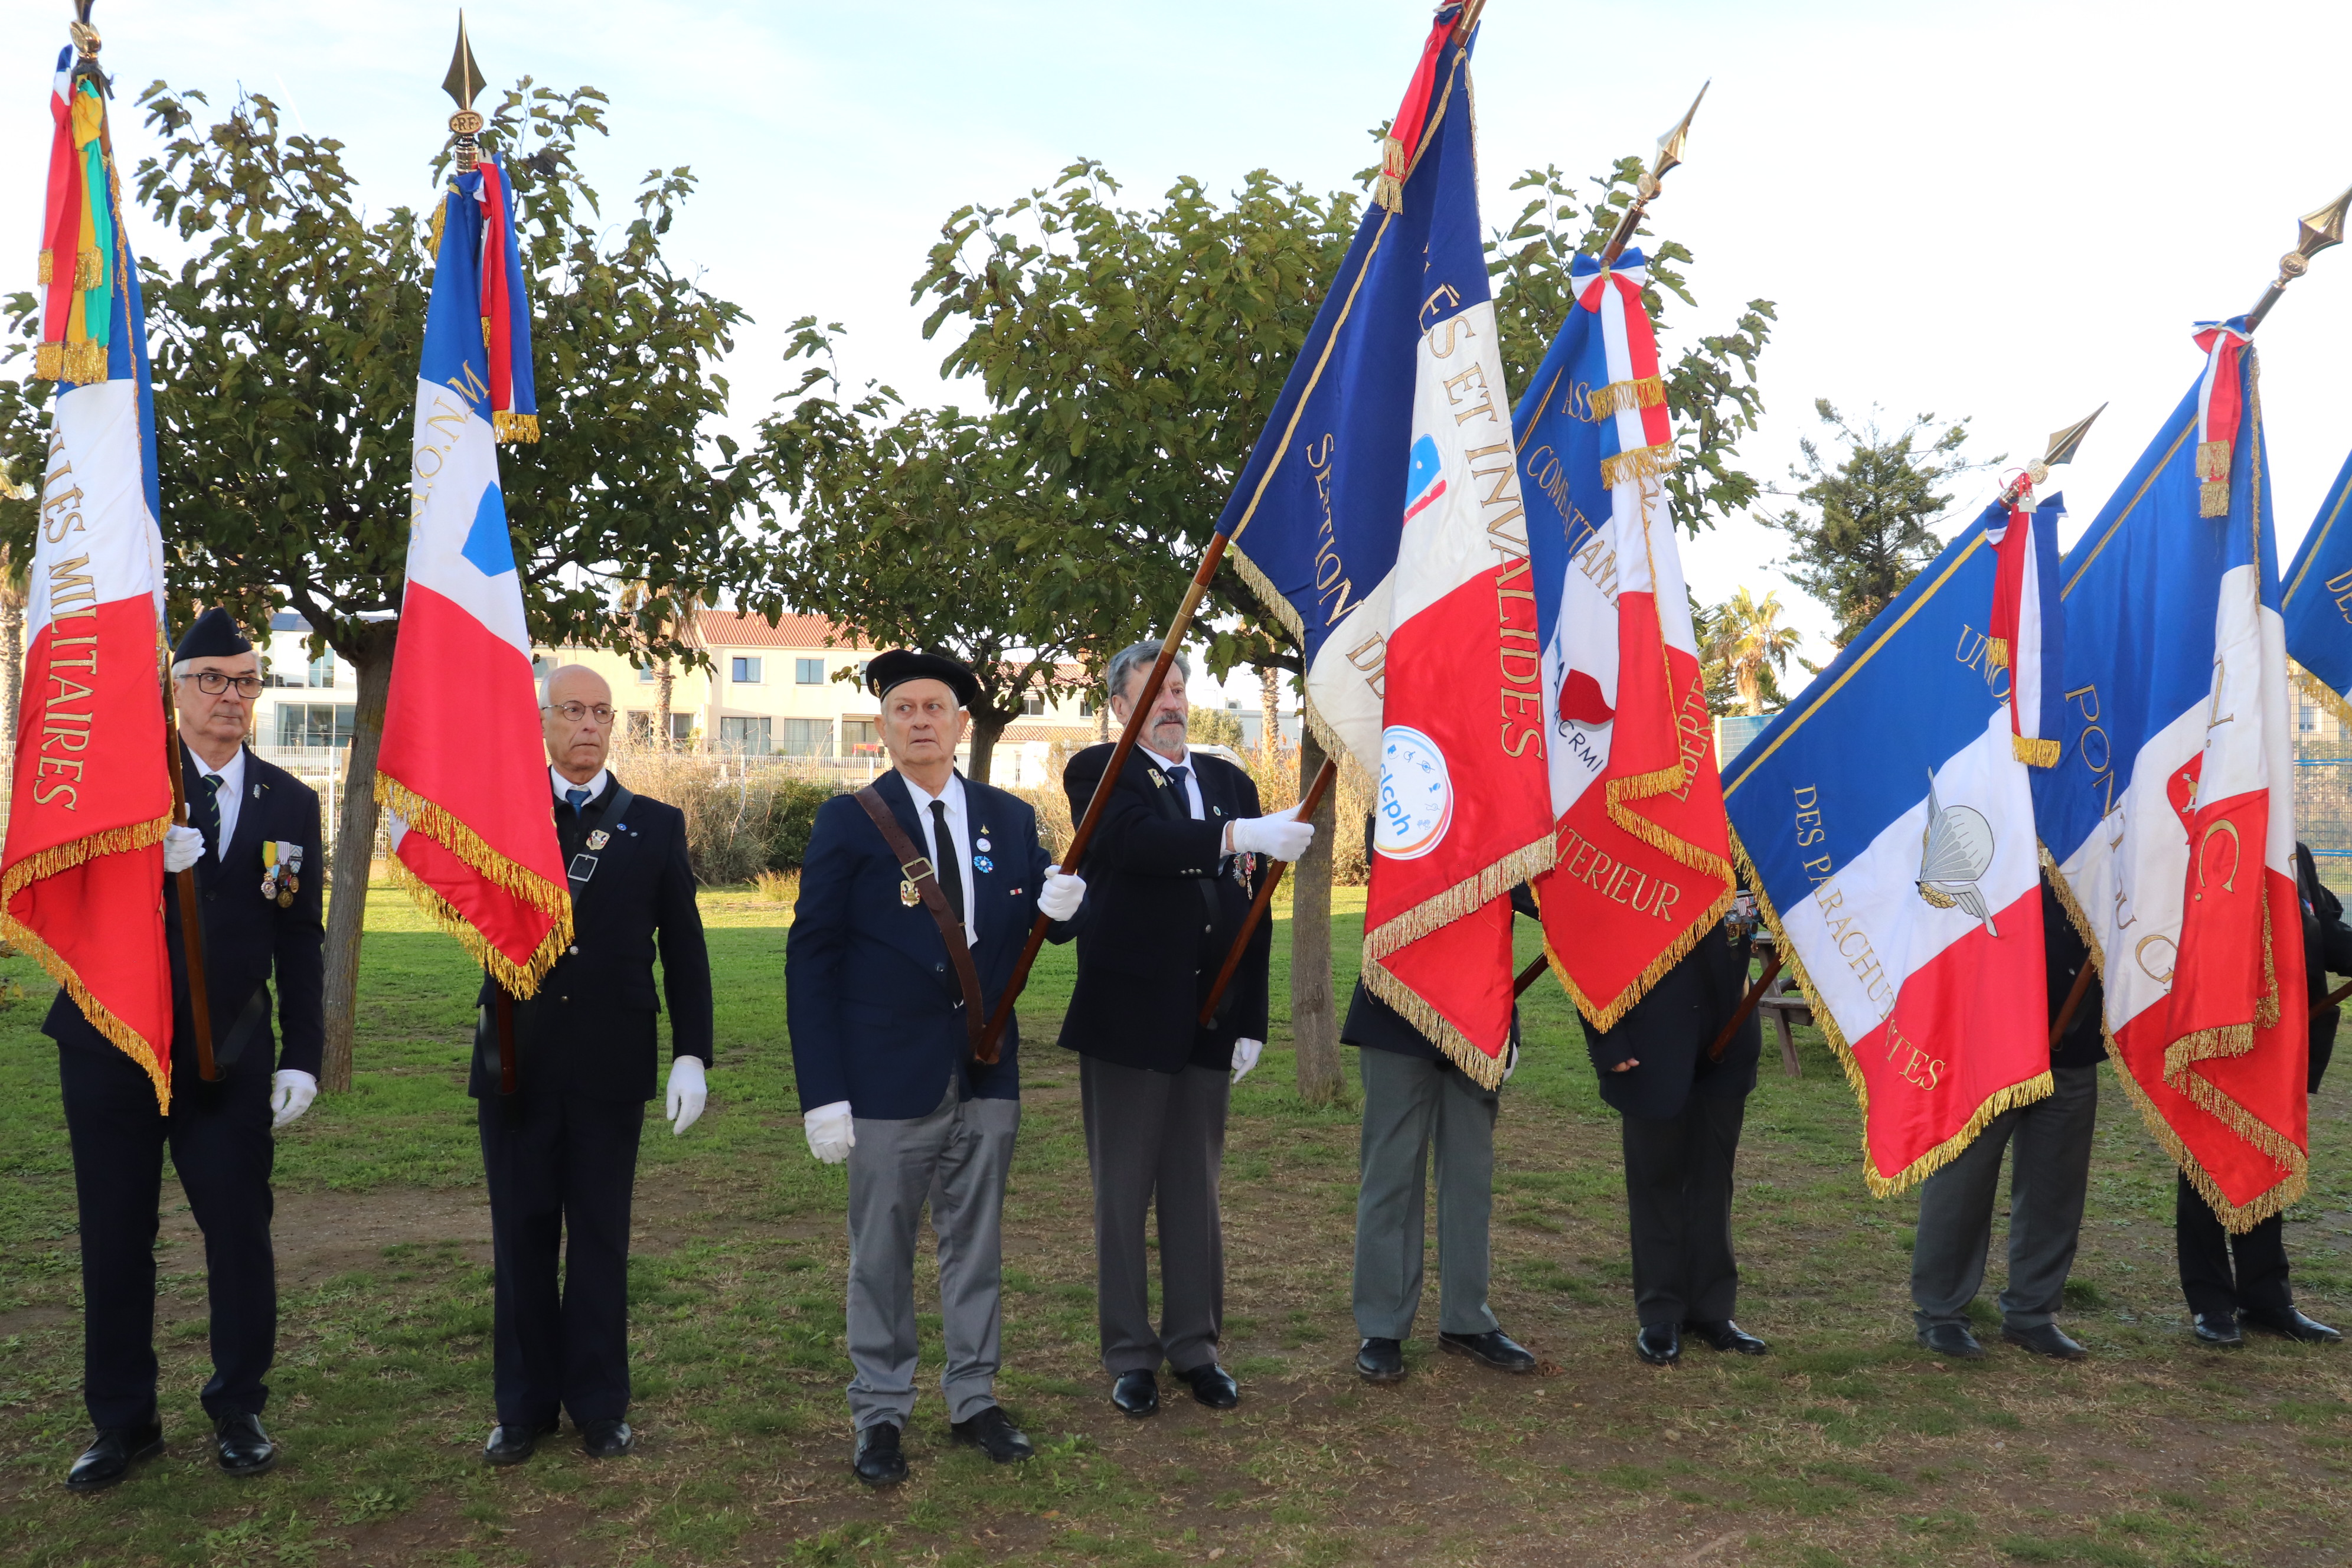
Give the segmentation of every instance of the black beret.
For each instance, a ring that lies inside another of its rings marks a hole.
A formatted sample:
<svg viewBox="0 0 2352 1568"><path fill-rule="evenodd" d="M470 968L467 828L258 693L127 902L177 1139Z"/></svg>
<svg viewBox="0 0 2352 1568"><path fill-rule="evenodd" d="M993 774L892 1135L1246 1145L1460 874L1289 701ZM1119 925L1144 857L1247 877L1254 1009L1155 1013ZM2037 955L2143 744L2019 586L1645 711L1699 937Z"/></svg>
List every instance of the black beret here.
<svg viewBox="0 0 2352 1568"><path fill-rule="evenodd" d="M205 611L188 628L173 649L173 658L174 663L198 658L229 657L252 651L254 646L226 610L216 605Z"/></svg>
<svg viewBox="0 0 2352 1568"><path fill-rule="evenodd" d="M961 707L970 708L980 696L979 683L971 669L960 661L941 656L908 649L897 649L879 654L869 662L866 670L867 684L878 700L898 685L915 679L936 679L949 686Z"/></svg>

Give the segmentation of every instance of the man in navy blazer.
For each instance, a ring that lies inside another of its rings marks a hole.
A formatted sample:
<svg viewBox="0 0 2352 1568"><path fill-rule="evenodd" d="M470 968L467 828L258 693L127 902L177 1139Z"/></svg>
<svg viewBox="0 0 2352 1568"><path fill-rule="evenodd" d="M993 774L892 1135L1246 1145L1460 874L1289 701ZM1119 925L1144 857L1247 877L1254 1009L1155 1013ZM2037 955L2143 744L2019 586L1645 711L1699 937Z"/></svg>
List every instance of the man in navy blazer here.
<svg viewBox="0 0 2352 1568"><path fill-rule="evenodd" d="M213 1376L202 1391L219 1466L231 1476L255 1476L274 1467L278 1448L260 1426L278 1322L271 1229L273 1131L302 1115L315 1095L323 1047L322 862L317 793L244 748L261 676L258 656L227 614L215 606L198 618L173 650L173 690L190 826L166 831L164 868L195 873L217 1081L199 1079L179 900L162 897L173 983L172 1102L166 1116L144 1070L90 1025L69 993L60 989L42 1027L58 1045L62 1099L75 1164L85 1302L85 1401L98 1434L65 1482L75 1491L107 1488L163 1448L152 1334L162 1164L166 1145L205 1242ZM272 981L279 1037L272 1038Z"/></svg>
<svg viewBox="0 0 2352 1568"><path fill-rule="evenodd" d="M1059 874L1038 839L1033 809L1016 796L963 778L952 765L979 688L968 668L940 656L895 649L871 660L866 676L879 700L881 738L896 766L870 785L916 858L898 854L858 797L843 795L824 803L815 817L787 945L787 1005L797 1084L812 1154L849 1167L847 1323L855 1474L870 1486L896 1485L908 1472L899 1440L913 1409L919 1342L912 1276L918 1229L927 1200L937 1236L951 1437L1003 1463L1028 1458L1034 1448L996 1403L992 1384L1001 1363L1001 1213L1019 1120L1017 1021L1009 1019L993 1066L971 1059L971 1006L941 918L967 947L984 1018L1003 994L1036 914L1055 919L1054 940L1067 941L1085 892L1081 879ZM935 885L946 914L935 916L922 894Z"/></svg>

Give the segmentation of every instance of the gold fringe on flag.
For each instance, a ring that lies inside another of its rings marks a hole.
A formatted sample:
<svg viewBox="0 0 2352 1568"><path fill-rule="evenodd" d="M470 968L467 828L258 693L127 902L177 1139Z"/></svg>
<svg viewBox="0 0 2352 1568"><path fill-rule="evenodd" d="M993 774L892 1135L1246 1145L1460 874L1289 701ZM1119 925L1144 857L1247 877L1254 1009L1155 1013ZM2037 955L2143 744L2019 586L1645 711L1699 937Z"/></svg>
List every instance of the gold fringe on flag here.
<svg viewBox="0 0 2352 1568"><path fill-rule="evenodd" d="M38 253L37 284L46 287L53 282L55 270L55 253L53 248L44 247Z"/></svg>
<svg viewBox="0 0 2352 1568"><path fill-rule="evenodd" d="M426 258L428 262L437 261L446 221L448 201L456 198L445 194L444 199L436 205L430 220Z"/></svg>
<svg viewBox="0 0 2352 1568"><path fill-rule="evenodd" d="M396 855L391 858L394 879L405 885L421 908L448 932L516 998L530 998L574 935L569 888L559 886L499 853L455 816L379 770L374 791L378 804L405 819L410 831L421 831L484 877L528 904L553 917L553 925L526 963L520 965L484 937L457 910L406 868Z"/></svg>
<svg viewBox="0 0 2352 1568"><path fill-rule="evenodd" d="M2319 678L2299 665L2291 663L2292 684L2315 703L2333 714L2345 728L2352 729L2352 701L2335 690Z"/></svg>
<svg viewBox="0 0 2352 1568"><path fill-rule="evenodd" d="M2030 766L2046 768L2055 766L2062 758L2062 745L2057 740L2045 738L2032 738L2011 734L2012 752L2015 759Z"/></svg>
<svg viewBox="0 0 2352 1568"><path fill-rule="evenodd" d="M162 844L172 819L168 815L152 820L121 826L53 847L12 867L0 883L0 935L37 962L72 998L90 1026L145 1070L157 1095L161 1111L170 1112L169 1040L158 1046L146 1041L96 998L64 958L40 936L8 912L16 895L29 885L79 866L100 855L135 851Z"/></svg>
<svg viewBox="0 0 2352 1568"><path fill-rule="evenodd" d="M2200 487L2200 515L2203 518L2221 518L2229 514L2229 487L2227 479L2203 482Z"/></svg>
<svg viewBox="0 0 2352 1568"><path fill-rule="evenodd" d="M497 439L502 443L536 443L540 438L540 425L537 414L523 414L496 410L492 417Z"/></svg>
<svg viewBox="0 0 2352 1568"><path fill-rule="evenodd" d="M1406 174L1405 149L1394 135L1383 135L1381 142L1382 169L1375 183L1371 199L1374 205L1393 213L1402 213L1402 184Z"/></svg>
<svg viewBox="0 0 2352 1568"><path fill-rule="evenodd" d="M74 284L77 290L87 290L99 287L105 279L101 255L94 249L85 249L77 251Z"/></svg>
<svg viewBox="0 0 2352 1568"><path fill-rule="evenodd" d="M2113 1074L2137 1109L2148 1131L2231 1234L2244 1234L2303 1198L2308 1188L2306 1155L2202 1079L2189 1073L2170 1086L2263 1152L2282 1168L2281 1180L2243 1205L2233 1205L2166 1119L2124 1061L2112 1030L2103 1014L2100 1021L2102 1037ZM2038 845L2040 860L2065 913L2087 949L2104 987L2106 960L2100 942L2063 872L2045 845Z"/></svg>
<svg viewBox="0 0 2352 1568"><path fill-rule="evenodd" d="M1675 467L1675 449L1669 443L1633 448L1603 458L1601 464L1603 486L1612 489L1625 481L1661 476Z"/></svg>
<svg viewBox="0 0 2352 1568"><path fill-rule="evenodd" d="M2197 447L2194 460L2196 472L2199 478L2205 480L2226 480L2229 476L2231 454L2231 442L2227 438L2202 442Z"/></svg>
<svg viewBox="0 0 2352 1568"><path fill-rule="evenodd" d="M1611 417L1618 412L1663 405L1666 398L1662 376L1652 376L1609 384L1593 391L1590 397L1591 418L1596 422Z"/></svg>
<svg viewBox="0 0 2352 1568"><path fill-rule="evenodd" d="M1388 970L1381 961L1417 940L1507 895L1511 888L1552 867L1556 857L1557 835L1548 832L1542 839L1510 853L1478 872L1365 933L1360 975L1369 990L1405 1017L1482 1089L1491 1089L1500 1083L1505 1062L1488 1057L1433 1008Z"/></svg>
<svg viewBox="0 0 2352 1568"><path fill-rule="evenodd" d="M2055 1090L2050 1070L1996 1091L1974 1109L1958 1131L1893 1174L1881 1174L1875 1167L1868 1142L1868 1089L1854 1054L1809 974L1735 827L1730 830L1730 845L1747 885L1757 899L1759 912L1773 935L1784 972L1791 974L1806 997L1815 1025L1832 1047L1863 1114L1861 1149L1865 1185L1874 1197L1895 1196L1919 1184L1956 1159L1992 1120L2009 1110L2044 1099Z"/></svg>

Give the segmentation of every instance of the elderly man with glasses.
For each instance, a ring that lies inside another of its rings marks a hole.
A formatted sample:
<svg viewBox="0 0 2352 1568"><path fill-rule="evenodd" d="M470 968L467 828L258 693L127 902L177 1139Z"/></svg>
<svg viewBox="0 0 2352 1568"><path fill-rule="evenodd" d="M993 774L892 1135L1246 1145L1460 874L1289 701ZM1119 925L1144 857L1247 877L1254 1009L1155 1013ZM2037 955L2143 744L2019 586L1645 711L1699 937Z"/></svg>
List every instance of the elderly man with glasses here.
<svg viewBox="0 0 2352 1568"><path fill-rule="evenodd" d="M568 1411L592 1458L629 1453L626 1285L632 1198L645 1105L656 1093L660 1008L653 970L657 941L673 1037L665 1115L680 1136L702 1113L713 1043L712 985L680 810L632 794L605 767L614 715L608 684L586 667L563 665L544 675L541 693L554 825L568 870L575 937L530 999L511 1004L516 1090L502 1093L495 983L484 978L471 1076L491 1207L494 1262L494 1376L498 1418L483 1456L493 1466L522 1463Z"/></svg>
<svg viewBox="0 0 2352 1568"><path fill-rule="evenodd" d="M192 626L173 651L173 688L190 824L166 830L164 868L196 876L216 1079L199 1076L179 901L162 900L173 980L172 1101L166 1116L144 1071L91 1026L68 992L59 991L42 1027L58 1045L62 1098L75 1166L85 1305L85 1402L98 1435L67 1476L70 1489L109 1487L163 1448L152 1334L163 1158L166 1146L204 1239L212 1373L201 1394L220 1468L235 1477L260 1475L278 1456L260 1423L278 1326L271 1226L274 1131L303 1114L314 1098L324 1041L320 805L314 790L245 749L261 671L252 645L223 610L212 608ZM278 1035L270 1023L274 976Z"/></svg>

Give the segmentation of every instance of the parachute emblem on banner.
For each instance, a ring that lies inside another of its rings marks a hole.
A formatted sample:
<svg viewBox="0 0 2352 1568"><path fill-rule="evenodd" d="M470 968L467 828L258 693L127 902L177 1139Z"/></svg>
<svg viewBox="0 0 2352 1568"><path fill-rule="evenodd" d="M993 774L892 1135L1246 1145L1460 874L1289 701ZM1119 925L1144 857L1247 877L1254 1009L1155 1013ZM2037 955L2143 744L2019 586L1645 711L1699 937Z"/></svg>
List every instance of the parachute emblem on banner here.
<svg viewBox="0 0 2352 1568"><path fill-rule="evenodd" d="M1989 934L1998 938L1998 929L1977 885L1995 859L1995 839L1990 821L1980 813L1966 805L1941 807L1931 772L1929 775L1928 818L1923 836L1923 852L1917 886L1921 898L1938 910L1956 907L1983 922Z"/></svg>

